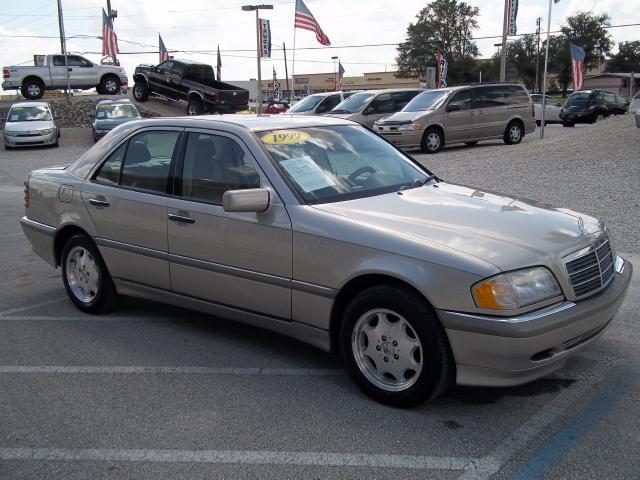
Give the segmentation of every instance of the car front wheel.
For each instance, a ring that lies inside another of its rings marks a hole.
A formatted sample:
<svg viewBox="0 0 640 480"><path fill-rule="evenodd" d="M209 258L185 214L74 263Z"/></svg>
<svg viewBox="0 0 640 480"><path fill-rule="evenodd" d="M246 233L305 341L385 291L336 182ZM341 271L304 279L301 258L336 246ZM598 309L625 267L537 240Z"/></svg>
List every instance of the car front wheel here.
<svg viewBox="0 0 640 480"><path fill-rule="evenodd" d="M408 407L436 397L448 387L454 377L454 364L446 336L432 309L423 298L404 288L393 286L376 286L363 291L354 298L345 310L340 332L340 345L347 369L354 380L363 391L373 398L383 403L398 407Z"/></svg>
<svg viewBox="0 0 640 480"><path fill-rule="evenodd" d="M444 146L444 136L442 132L438 129L433 127L426 130L423 136L421 143L421 148L422 152L430 154L434 154L440 151Z"/></svg>
<svg viewBox="0 0 640 480"><path fill-rule="evenodd" d="M71 237L64 246L61 257L62 273L63 282L68 295L73 302L79 309L89 313L99 313L107 311L116 305L119 298L110 275L97 248L91 239L83 234L76 234Z"/></svg>

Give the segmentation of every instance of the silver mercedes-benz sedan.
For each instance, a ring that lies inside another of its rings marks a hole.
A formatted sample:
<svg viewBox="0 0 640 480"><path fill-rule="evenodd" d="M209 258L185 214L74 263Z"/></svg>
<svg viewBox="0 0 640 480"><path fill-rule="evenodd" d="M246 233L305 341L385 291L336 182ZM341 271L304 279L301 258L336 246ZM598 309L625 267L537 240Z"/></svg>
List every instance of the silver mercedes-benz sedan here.
<svg viewBox="0 0 640 480"><path fill-rule="evenodd" d="M73 164L34 171L25 179L25 215L20 222L35 252L55 267L61 266L63 283L72 302L84 312L99 313L114 307L120 295L136 296L198 310L287 334L324 350L341 350L348 371L363 390L381 402L403 407L434 398L452 384L502 386L526 383L560 368L568 357L602 335L621 305L632 274L632 265L617 254L604 223L587 215L445 182L385 140L352 121L318 117L282 117L212 116L134 121L118 127Z"/></svg>

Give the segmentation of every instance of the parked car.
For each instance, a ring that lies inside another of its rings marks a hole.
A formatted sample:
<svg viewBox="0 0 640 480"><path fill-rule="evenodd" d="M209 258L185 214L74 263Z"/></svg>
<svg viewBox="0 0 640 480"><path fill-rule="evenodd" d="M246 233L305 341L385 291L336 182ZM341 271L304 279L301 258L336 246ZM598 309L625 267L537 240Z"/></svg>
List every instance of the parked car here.
<svg viewBox="0 0 640 480"><path fill-rule="evenodd" d="M118 100L102 100L97 103L94 114L94 120L92 124L92 131L95 143L117 126L124 123L142 118L134 104L128 99L122 99Z"/></svg>
<svg viewBox="0 0 640 480"><path fill-rule="evenodd" d="M65 55L57 55L46 55L42 66L17 66L3 67L3 81L2 86L3 90L20 90L23 96L28 99L40 99L46 90L55 90L67 88L67 67L65 63ZM100 94L119 94L122 87L126 88L128 83L127 75L124 68L116 66L107 66L96 64L78 55L68 55L67 60L69 80L69 84L72 89L88 89L95 88Z"/></svg>
<svg viewBox="0 0 640 480"><path fill-rule="evenodd" d="M599 117L604 118L613 115L623 114L627 112L628 108L628 102L623 96L609 91L595 90L582 90L575 92L568 97L566 102L560 113L563 126L568 127L572 127L577 123L595 123Z"/></svg>
<svg viewBox="0 0 640 480"><path fill-rule="evenodd" d="M586 347L603 333L623 301L632 273L632 265L617 254L604 223L588 215L444 182L419 163L361 125L338 118L272 116L268 117L227 116L202 119L168 118L131 122L120 126L71 165L32 171L25 181L25 214L20 223L35 252L53 266L62 266L62 279L71 301L83 312L98 313L114 307L119 295L129 295L187 307L290 335L328 351L340 349L350 375L365 392L383 402L403 407L436 397L451 384L505 386L525 383L558 370L571 355Z"/></svg>
<svg viewBox="0 0 640 480"><path fill-rule="evenodd" d="M560 112L562 108L562 104L553 97L549 95L546 95L545 104L545 124L562 123L560 116ZM541 127L542 117L542 94L531 94L530 96L534 103L536 125Z"/></svg>
<svg viewBox="0 0 640 480"><path fill-rule="evenodd" d="M237 86L215 80L213 68L209 65L186 60L170 59L156 66L148 65L140 65L135 69L133 96L136 101L143 102L147 100L149 95L153 95L174 100L187 100L187 115L199 115L205 113L234 113L248 109L249 92Z"/></svg>
<svg viewBox="0 0 640 480"><path fill-rule="evenodd" d="M632 99L629 106L629 111L632 112L636 112L640 110L640 91L638 91Z"/></svg>
<svg viewBox="0 0 640 480"><path fill-rule="evenodd" d="M501 84L482 84L450 87L425 91L417 96L399 112L377 122L373 129L395 144L405 149L419 148L426 153L437 153L447 144L462 143L473 145L482 140L502 138L507 145L520 143L525 135L535 130L534 105L525 88L517 84L499 83Z"/></svg>
<svg viewBox="0 0 640 480"><path fill-rule="evenodd" d="M278 114L286 112L290 107L289 103L285 101L271 101L267 106L264 113L269 114Z"/></svg>
<svg viewBox="0 0 640 480"><path fill-rule="evenodd" d="M11 106L7 115L3 133L4 145L5 149L9 150L18 147L45 146L52 146L57 147L59 143L60 133L60 129L54 116L50 106L47 102L18 102Z"/></svg>
<svg viewBox="0 0 640 480"><path fill-rule="evenodd" d="M318 115L326 113L333 109L337 105L344 100L344 92L329 92L312 94L304 98L291 107L285 114L306 115Z"/></svg>
<svg viewBox="0 0 640 480"><path fill-rule="evenodd" d="M371 128L376 121L387 117L405 107L413 98L424 90L420 89L388 89L384 90L370 91L357 93L339 104L326 115L351 120L367 126Z"/></svg>

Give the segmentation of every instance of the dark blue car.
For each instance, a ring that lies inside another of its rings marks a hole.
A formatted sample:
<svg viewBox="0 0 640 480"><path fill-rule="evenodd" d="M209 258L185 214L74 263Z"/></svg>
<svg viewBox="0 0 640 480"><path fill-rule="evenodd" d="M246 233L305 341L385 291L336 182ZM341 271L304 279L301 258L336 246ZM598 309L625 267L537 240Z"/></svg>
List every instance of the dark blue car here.
<svg viewBox="0 0 640 480"><path fill-rule="evenodd" d="M132 102L126 99L121 99L117 100L103 100L97 103L92 127L94 142L96 142L114 128L123 123L142 118L140 114Z"/></svg>

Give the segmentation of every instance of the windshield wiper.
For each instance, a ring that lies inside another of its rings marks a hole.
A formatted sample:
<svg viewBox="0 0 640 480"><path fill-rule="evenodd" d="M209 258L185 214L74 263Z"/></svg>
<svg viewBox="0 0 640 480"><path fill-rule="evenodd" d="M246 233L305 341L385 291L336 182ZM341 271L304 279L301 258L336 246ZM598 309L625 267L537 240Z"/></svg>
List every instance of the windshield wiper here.
<svg viewBox="0 0 640 480"><path fill-rule="evenodd" d="M347 114L351 114L352 112L346 110L340 109L334 109L329 112L330 113Z"/></svg>
<svg viewBox="0 0 640 480"><path fill-rule="evenodd" d="M418 179L408 185L404 185L398 190L401 191L409 189L416 188L423 186L428 182L432 180L437 179L437 176L432 174L428 176L423 179Z"/></svg>

